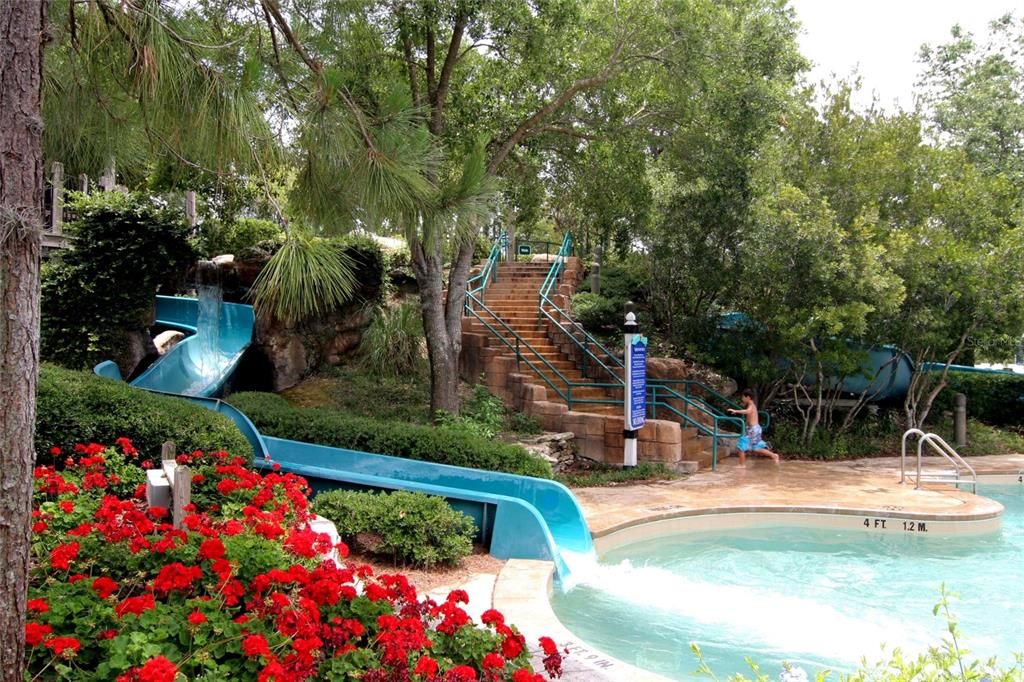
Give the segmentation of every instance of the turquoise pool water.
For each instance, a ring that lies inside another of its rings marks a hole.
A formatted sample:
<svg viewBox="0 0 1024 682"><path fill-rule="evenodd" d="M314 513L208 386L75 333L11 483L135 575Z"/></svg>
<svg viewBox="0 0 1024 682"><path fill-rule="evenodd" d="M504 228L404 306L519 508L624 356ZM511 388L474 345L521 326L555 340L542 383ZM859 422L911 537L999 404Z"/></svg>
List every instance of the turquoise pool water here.
<svg viewBox="0 0 1024 682"><path fill-rule="evenodd" d="M996 654L1002 667L1011 667L1014 652L1024 652L1024 486L986 486L978 491L1006 506L1000 533L953 537L778 527L680 534L618 548L582 576L577 587L551 597L554 610L565 625L586 643L632 664L677 680L692 680L697 665L688 643L697 642L719 680L735 672L751 672L743 658L749 654L771 677L778 677L783 660L803 667L809 674L818 670L855 671L863 655L871 661L879 660L881 643L915 653L943 640L946 621L931 615L942 583L961 596L952 606L972 656L983 659Z"/></svg>

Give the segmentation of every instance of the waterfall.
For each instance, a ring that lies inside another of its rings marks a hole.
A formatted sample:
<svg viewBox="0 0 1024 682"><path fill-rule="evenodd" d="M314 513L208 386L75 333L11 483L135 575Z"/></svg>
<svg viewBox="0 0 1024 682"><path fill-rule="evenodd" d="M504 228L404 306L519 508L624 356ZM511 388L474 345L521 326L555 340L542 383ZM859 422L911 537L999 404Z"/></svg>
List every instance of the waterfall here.
<svg viewBox="0 0 1024 682"><path fill-rule="evenodd" d="M220 268L210 260L202 260L197 263L196 278L196 285L198 297L197 337L195 343L196 354L193 356L202 376L206 378L213 377L220 371L223 360L220 351L220 335L222 292Z"/></svg>

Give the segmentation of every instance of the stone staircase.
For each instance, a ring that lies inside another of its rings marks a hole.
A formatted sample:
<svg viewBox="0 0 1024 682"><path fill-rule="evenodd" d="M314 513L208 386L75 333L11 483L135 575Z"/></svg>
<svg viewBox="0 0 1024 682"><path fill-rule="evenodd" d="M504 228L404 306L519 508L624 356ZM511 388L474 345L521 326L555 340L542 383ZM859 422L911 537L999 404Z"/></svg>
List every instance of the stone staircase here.
<svg viewBox="0 0 1024 682"><path fill-rule="evenodd" d="M467 381L485 380L490 391L504 400L510 406L537 418L546 431L573 431L578 451L585 457L608 463L621 463L623 454L622 388L601 387L595 383L611 383L610 378L597 381L588 378L581 370L581 352L558 328L554 322L541 316L539 308L539 291L551 267L548 262L500 263L496 279L487 286L483 298L484 307L475 306L476 313L463 317L463 348L459 370ZM657 419L648 421L638 435L638 460L661 462L676 468L690 470L711 465L711 439L701 437L697 428L683 426L674 419ZM561 280L550 294L551 301L562 310L567 310L582 274L579 258L568 258ZM519 337L519 355L517 359L515 335ZM571 411L568 402L570 389L566 382L571 382Z"/></svg>

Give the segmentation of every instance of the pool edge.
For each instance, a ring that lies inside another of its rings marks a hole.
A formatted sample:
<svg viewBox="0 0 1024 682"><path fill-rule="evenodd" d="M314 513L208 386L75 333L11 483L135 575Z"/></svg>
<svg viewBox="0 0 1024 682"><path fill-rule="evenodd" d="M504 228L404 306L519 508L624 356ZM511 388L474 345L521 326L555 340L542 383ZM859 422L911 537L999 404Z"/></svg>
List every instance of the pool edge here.
<svg viewBox="0 0 1024 682"><path fill-rule="evenodd" d="M591 682L620 682L625 679L634 682L672 682L669 678L644 670L589 645L569 630L556 616L550 601L553 590L554 564L548 561L512 559L506 562L496 580L492 601L494 608L503 613L508 621L515 624L531 644L541 636L552 637L562 651L569 648L569 654L564 659L564 679Z"/></svg>

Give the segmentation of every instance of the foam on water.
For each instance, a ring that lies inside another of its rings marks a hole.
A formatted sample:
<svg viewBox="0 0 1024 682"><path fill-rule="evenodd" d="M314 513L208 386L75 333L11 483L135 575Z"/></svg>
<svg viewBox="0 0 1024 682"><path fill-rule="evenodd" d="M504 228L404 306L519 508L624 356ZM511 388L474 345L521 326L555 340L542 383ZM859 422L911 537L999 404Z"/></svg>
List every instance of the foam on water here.
<svg viewBox="0 0 1024 682"><path fill-rule="evenodd" d="M899 641L904 650L924 650L929 640L928 635L891 616L883 609L874 609L855 618L829 605L760 587L723 584L686 577L657 566L634 566L628 559L614 565L597 567L588 574L578 576L579 584L599 591L623 602L623 608L642 608L685 619L700 627L713 626L719 631L744 633L743 638L748 644L758 644L773 650L809 654L854 664L867 652L877 650L879 641ZM822 628L821 623L829 623L829 628Z"/></svg>

